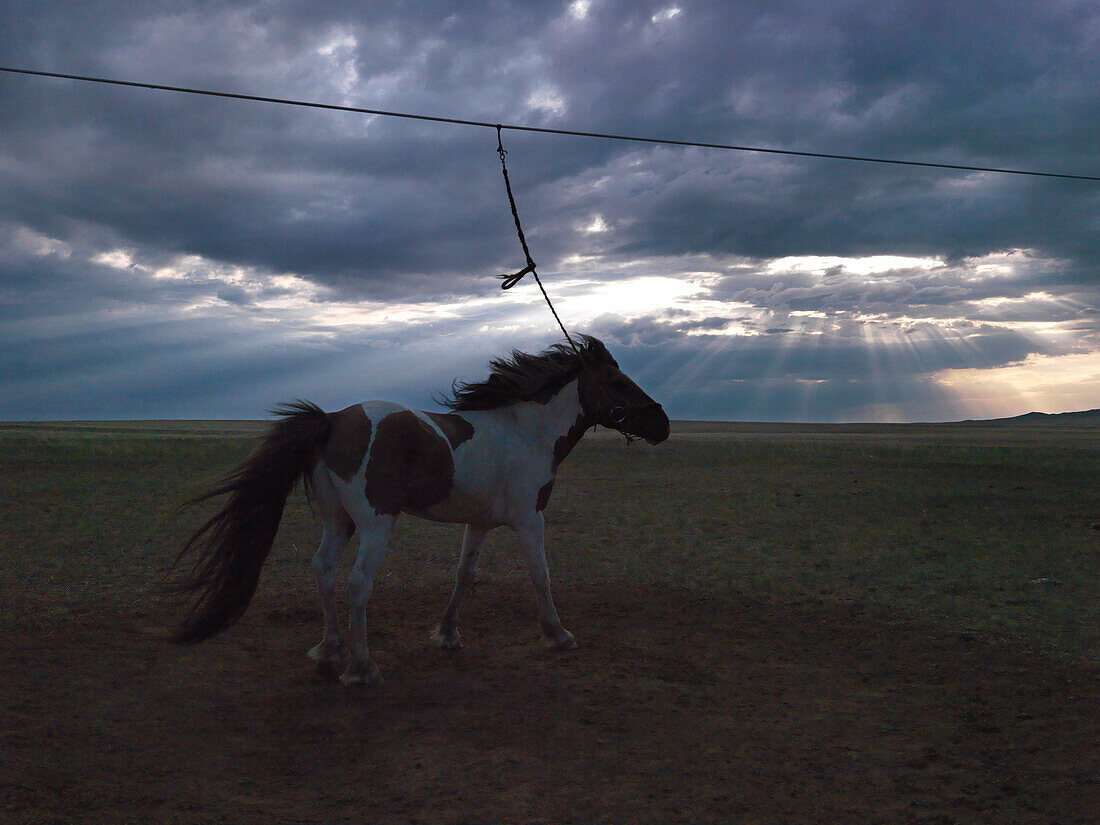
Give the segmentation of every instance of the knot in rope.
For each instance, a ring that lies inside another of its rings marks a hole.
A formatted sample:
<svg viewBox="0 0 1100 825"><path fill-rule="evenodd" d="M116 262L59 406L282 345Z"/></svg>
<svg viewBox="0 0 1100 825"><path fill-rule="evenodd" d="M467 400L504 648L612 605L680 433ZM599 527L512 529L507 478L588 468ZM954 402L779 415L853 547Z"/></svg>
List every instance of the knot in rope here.
<svg viewBox="0 0 1100 825"><path fill-rule="evenodd" d="M525 267L517 272L509 274L505 273L497 276L502 282L500 287L504 290L509 290L522 280L527 274L535 272L535 264L532 262Z"/></svg>

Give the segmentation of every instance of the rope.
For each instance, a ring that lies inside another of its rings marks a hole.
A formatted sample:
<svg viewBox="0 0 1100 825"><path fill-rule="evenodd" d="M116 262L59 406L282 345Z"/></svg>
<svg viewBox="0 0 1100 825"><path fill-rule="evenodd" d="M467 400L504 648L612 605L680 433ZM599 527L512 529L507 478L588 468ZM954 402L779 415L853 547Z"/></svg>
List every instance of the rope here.
<svg viewBox="0 0 1100 825"><path fill-rule="evenodd" d="M618 402L604 386L571 336L559 316L537 273L536 264L531 255L523 232L509 178L506 162L507 150L503 147L501 133L503 126L498 123L497 128L498 145L497 151L501 161L502 171L508 198L518 237L527 261L526 266L517 272L498 276L502 282L501 286L503 290L511 289L529 273L533 276L549 309L567 341L575 353L582 368L592 376L596 388L609 400L617 404L608 412L614 428L623 435L628 445L638 439L621 428L629 409L637 409Z"/></svg>
<svg viewBox="0 0 1100 825"><path fill-rule="evenodd" d="M561 320L536 271L536 265L531 255L523 232L511 186L506 163L507 150L503 147L501 133L503 126L498 124L497 128L498 144L497 151L501 161L502 171L510 207L519 240L526 258L526 266L517 272L498 276L502 280L501 289L506 290L511 289L529 273L533 276L553 316L568 342L582 363L587 367L584 357Z"/></svg>
<svg viewBox="0 0 1100 825"><path fill-rule="evenodd" d="M501 132L502 126L498 124L497 128L498 145L497 150L502 166L502 170L512 214L520 242L526 258L526 266L518 272L511 275L504 275L500 276L503 281L502 289L510 289L518 283L528 272L535 273L536 265L531 256L521 225L511 188L506 163L507 150L503 148Z"/></svg>
<svg viewBox="0 0 1100 825"><path fill-rule="evenodd" d="M895 165L960 171L981 172L1086 181L1100 181L1100 176L908 160L806 151L639 136L497 123L376 109L364 108L299 100L149 83L0 66L0 72L181 93L276 104L451 124L537 133L699 148L761 153L799 157Z"/></svg>

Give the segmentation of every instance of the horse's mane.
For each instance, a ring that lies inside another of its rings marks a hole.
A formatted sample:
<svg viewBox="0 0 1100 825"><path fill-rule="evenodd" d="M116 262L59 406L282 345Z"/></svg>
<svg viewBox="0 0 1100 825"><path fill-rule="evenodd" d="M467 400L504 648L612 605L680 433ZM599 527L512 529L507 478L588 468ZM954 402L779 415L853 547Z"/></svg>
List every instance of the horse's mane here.
<svg viewBox="0 0 1100 825"><path fill-rule="evenodd" d="M457 381L453 382L451 397L442 399L441 403L453 411L470 411L494 409L525 401L548 400L576 377L585 364L605 364L618 368L618 364L601 341L593 336L581 335L575 337L581 357L566 343L555 344L540 354L534 355L513 350L509 359L495 359L490 362L490 375L483 381L472 383Z"/></svg>

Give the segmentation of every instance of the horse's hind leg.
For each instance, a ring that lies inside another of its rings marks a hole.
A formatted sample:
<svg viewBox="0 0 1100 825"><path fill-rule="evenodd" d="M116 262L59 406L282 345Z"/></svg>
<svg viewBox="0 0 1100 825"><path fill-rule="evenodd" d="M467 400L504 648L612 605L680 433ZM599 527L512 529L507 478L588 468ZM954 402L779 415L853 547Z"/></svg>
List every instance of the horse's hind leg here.
<svg viewBox="0 0 1100 825"><path fill-rule="evenodd" d="M440 647L446 649L457 649L462 647L461 639L457 629L457 616L464 591L472 584L476 575L476 568L481 548L488 531L487 528L475 525L467 525L463 541L462 550L457 570L455 587L449 603L432 635L432 639Z"/></svg>
<svg viewBox="0 0 1100 825"><path fill-rule="evenodd" d="M358 522L360 546L359 553L349 576L349 588L351 615L351 659L340 679L344 684L371 684L380 678L379 670L370 657L367 642L365 609L373 588L373 581L386 552L390 536L397 517L377 514Z"/></svg>
<svg viewBox="0 0 1100 825"><path fill-rule="evenodd" d="M318 672L327 679L337 679L341 662L341 638L335 600L335 587L337 564L340 553L354 530L353 523L339 502L331 481L323 469L319 469L314 476L313 482L314 494L325 523L322 539L311 564L315 575L324 618L323 641L308 651L308 655L317 662Z"/></svg>
<svg viewBox="0 0 1100 825"><path fill-rule="evenodd" d="M335 601L335 586L337 562L340 552L350 537L354 527L345 514L342 520L326 522L320 546L312 561L324 617L324 629L322 641L308 651L308 655L317 662L318 672L327 679L337 679L341 661L341 639Z"/></svg>

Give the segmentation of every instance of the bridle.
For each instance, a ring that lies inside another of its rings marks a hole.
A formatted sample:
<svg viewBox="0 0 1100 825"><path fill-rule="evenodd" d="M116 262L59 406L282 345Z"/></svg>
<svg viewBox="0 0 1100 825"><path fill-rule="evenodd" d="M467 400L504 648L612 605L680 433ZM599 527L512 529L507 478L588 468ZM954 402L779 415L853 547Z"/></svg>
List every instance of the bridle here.
<svg viewBox="0 0 1100 825"><path fill-rule="evenodd" d="M618 425L622 424L628 414L634 412L656 408L663 411L662 405L657 402L653 401L642 404L637 404L626 406L620 403L611 408L608 415L609 419L613 424Z"/></svg>
<svg viewBox="0 0 1100 825"><path fill-rule="evenodd" d="M622 426L627 416L631 414L655 408L663 412L663 408L660 403L653 401L637 404L625 404L621 399L617 398L602 384L594 373L588 370L606 399L615 402L608 412L608 419L612 424L614 429L624 436L628 445L641 438L624 430Z"/></svg>
<svg viewBox="0 0 1100 825"><path fill-rule="evenodd" d="M661 404L657 402L649 402L644 404L632 405L628 408L618 404L609 411L609 419L614 426L614 429L624 436L627 446L643 437L631 433L622 428L622 424L629 413L655 408L663 412L663 408Z"/></svg>

